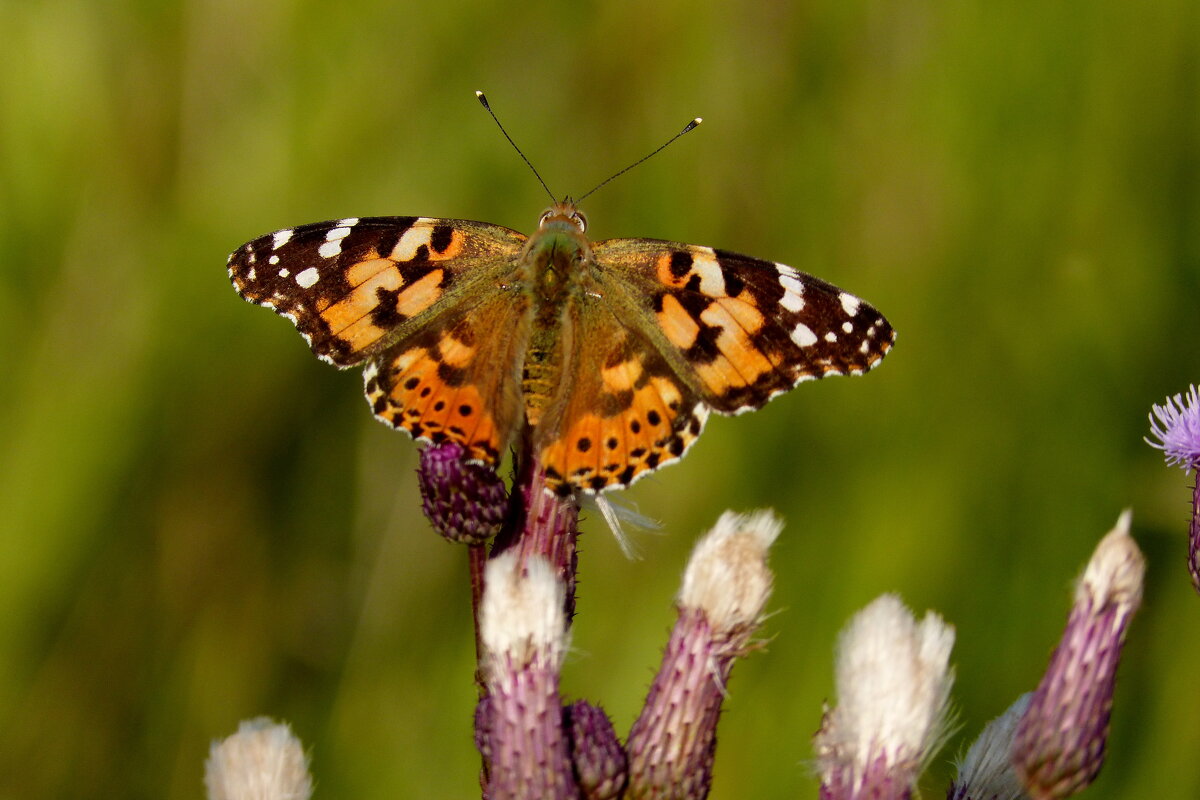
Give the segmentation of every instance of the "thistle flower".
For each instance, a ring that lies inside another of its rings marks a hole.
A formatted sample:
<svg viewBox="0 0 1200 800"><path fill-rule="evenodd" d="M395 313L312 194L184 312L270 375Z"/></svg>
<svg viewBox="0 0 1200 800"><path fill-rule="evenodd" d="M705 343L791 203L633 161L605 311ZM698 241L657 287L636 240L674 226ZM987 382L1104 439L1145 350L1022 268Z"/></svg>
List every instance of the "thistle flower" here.
<svg viewBox="0 0 1200 800"><path fill-rule="evenodd" d="M717 720L734 660L745 652L750 638L759 625L772 585L772 576L766 565L766 552L783 525L769 510L746 515L725 512L712 530L697 545L689 561L677 602L678 616L660 666L641 713L628 736L629 780L628 798L706 798L711 782Z"/></svg>
<svg viewBox="0 0 1200 800"><path fill-rule="evenodd" d="M853 617L840 634L836 656L837 707L827 710L814 740L823 800L908 798L912 795L918 776L945 735L949 696L954 677L948 663L955 631L932 611L919 623L895 595L883 595Z"/></svg>
<svg viewBox="0 0 1200 800"><path fill-rule="evenodd" d="M1196 385L1191 385L1187 394L1177 394L1168 398L1162 406L1154 405L1150 416L1151 434L1157 441L1147 438L1147 443L1164 452L1168 464L1172 466L1183 466L1186 471L1200 471L1200 395Z"/></svg>
<svg viewBox="0 0 1200 800"><path fill-rule="evenodd" d="M209 800L308 800L312 793L312 783L302 745L285 724L276 724L266 717L242 722L235 734L212 744L205 772L205 781Z"/></svg>
<svg viewBox="0 0 1200 800"><path fill-rule="evenodd" d="M1170 398L1161 406L1154 406L1150 418L1152 435L1157 441L1147 438L1148 443L1164 452L1168 465L1177 465L1194 474L1191 519L1189 533L1188 568L1194 588L1200 593L1200 396L1194 384L1185 395L1178 394Z"/></svg>
<svg viewBox="0 0 1200 800"><path fill-rule="evenodd" d="M494 470L465 459L465 450L458 444L448 443L422 448L417 472L423 510L437 531L448 540L470 544L482 544L498 532L507 512L508 499L504 484Z"/></svg>
<svg viewBox="0 0 1200 800"><path fill-rule="evenodd" d="M1093 781L1103 765L1118 661L1129 621L1140 605L1146 562L1129 534L1131 514L1127 509L1096 549L1076 587L1074 604L1062 637L1046 671L1018 725L1012 751L1013 764L1028 794L1035 800L1055 800L1075 794Z"/></svg>
<svg viewBox="0 0 1200 800"><path fill-rule="evenodd" d="M537 797L553 800L578 797L566 743L559 689L559 672L568 641L563 602L563 587L546 559L535 556L522 563L514 549L493 558L488 564L480 614L481 678L487 693L476 714L477 744L485 758L486 796L495 800Z"/></svg>

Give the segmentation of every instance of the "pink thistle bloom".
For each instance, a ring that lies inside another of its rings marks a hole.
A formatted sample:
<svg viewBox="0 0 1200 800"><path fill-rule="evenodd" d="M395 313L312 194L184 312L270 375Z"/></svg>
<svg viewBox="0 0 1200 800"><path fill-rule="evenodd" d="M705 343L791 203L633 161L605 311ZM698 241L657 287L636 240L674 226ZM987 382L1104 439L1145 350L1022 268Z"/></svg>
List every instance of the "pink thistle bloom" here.
<svg viewBox="0 0 1200 800"><path fill-rule="evenodd" d="M1189 533L1188 568L1194 588L1200 593L1200 394L1194 384L1186 394L1178 394L1170 398L1161 406L1154 406L1150 418L1152 435L1157 441L1147 438L1148 443L1164 452L1168 465L1180 466L1195 475L1192 500L1192 512Z"/></svg>
<svg viewBox="0 0 1200 800"><path fill-rule="evenodd" d="M1157 441L1147 438L1146 442L1163 451L1169 465L1182 466L1189 471L1195 471L1200 465L1200 394L1194 384L1186 394L1177 394L1168 398L1162 406L1154 405L1150 416L1151 434Z"/></svg>

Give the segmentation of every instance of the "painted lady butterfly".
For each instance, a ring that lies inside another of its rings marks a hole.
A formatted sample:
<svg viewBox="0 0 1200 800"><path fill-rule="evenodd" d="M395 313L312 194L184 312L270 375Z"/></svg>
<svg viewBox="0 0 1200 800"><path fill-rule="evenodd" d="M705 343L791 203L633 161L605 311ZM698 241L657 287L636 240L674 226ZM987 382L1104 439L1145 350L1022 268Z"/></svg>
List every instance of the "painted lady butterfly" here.
<svg viewBox="0 0 1200 800"><path fill-rule="evenodd" d="M280 230L244 244L228 258L230 280L243 298L291 319L315 354L341 368L365 363L366 394L376 417L424 442L461 444L473 461L494 465L519 433L532 449L550 487L563 494L619 488L682 456L703 428L709 412L742 415L804 380L869 371L891 350L896 334L881 314L854 295L786 266L706 247L646 239L587 240L584 215L569 197L547 208L533 237L484 222L424 217L353 217ZM482 91L474 94L544 187L550 190L498 120ZM595 187L589 195L700 125L698 117L660 148Z"/></svg>
<svg viewBox="0 0 1200 800"><path fill-rule="evenodd" d="M462 444L471 459L493 466L518 435L526 435L551 487L561 494L623 488L651 470L678 459L697 438L710 411L731 415L752 410L804 380L869 371L889 351L896 335L884 317L861 299L790 267L706 247L646 239L587 240L584 216L568 198L547 209L531 238L497 225L465 220L404 217L350 218L280 230L247 243L229 257L229 276L241 297L291 319L317 356L341 368L364 364L365 391L376 417L423 442Z"/></svg>

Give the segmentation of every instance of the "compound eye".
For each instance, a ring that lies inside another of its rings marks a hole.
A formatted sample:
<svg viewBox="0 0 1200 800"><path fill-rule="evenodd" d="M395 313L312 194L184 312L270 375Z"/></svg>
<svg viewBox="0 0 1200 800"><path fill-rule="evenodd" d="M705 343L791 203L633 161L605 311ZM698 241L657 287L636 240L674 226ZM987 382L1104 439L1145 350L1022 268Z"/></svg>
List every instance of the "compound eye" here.
<svg viewBox="0 0 1200 800"><path fill-rule="evenodd" d="M586 232L587 228L587 220L585 215L581 211L575 210L572 215L572 220L582 232Z"/></svg>
<svg viewBox="0 0 1200 800"><path fill-rule="evenodd" d="M554 209L550 208L544 211L539 220L539 227L546 224L549 219L554 215Z"/></svg>

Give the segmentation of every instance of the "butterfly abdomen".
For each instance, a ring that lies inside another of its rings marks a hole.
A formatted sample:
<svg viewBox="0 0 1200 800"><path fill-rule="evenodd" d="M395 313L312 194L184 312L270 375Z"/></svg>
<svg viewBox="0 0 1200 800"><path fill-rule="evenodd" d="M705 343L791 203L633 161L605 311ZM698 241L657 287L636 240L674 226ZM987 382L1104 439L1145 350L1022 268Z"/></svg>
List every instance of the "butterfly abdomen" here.
<svg viewBox="0 0 1200 800"><path fill-rule="evenodd" d="M561 353L555 345L554 338L541 335L535 335L526 354L522 377L522 393L524 400L527 424L535 427L539 422L545 409L548 405L559 382L561 369Z"/></svg>

